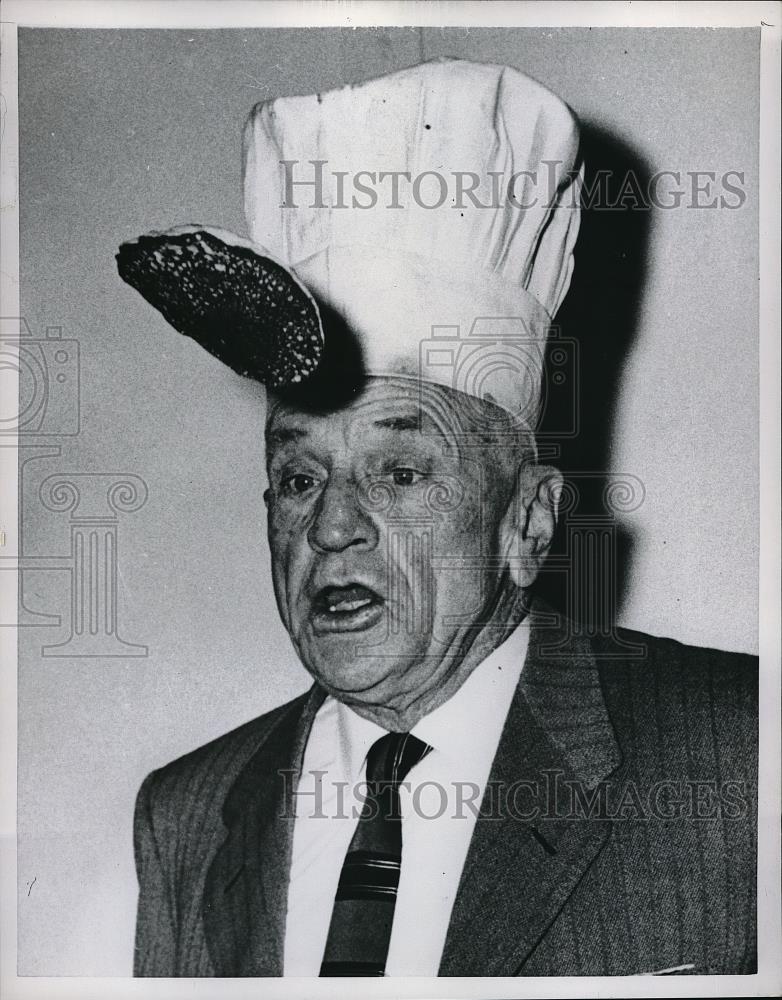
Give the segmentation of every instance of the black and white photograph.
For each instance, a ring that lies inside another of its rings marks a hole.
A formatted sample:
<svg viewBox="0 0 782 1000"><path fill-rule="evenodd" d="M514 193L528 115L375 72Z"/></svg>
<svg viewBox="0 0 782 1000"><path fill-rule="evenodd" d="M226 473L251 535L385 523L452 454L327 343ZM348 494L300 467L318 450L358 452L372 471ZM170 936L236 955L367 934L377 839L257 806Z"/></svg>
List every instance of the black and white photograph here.
<svg viewBox="0 0 782 1000"><path fill-rule="evenodd" d="M0 582L3 600L3 996L30 996L776 996L782 988L779 866L779 4L6 3L3 16Z"/></svg>

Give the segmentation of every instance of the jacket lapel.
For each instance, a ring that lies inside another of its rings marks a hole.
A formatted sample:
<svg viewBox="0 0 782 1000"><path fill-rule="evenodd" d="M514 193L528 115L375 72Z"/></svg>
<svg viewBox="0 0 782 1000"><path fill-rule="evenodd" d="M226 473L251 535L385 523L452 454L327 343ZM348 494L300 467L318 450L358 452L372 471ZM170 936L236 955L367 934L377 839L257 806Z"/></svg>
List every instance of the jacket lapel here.
<svg viewBox="0 0 782 1000"><path fill-rule="evenodd" d="M506 976L518 974L606 842L611 823L598 813L590 817L574 815L572 784L587 795L617 768L621 757L602 694L596 663L587 640L568 638L560 620L543 605L535 605L529 647L519 686L509 711L467 857L454 906L439 971L440 976Z"/></svg>
<svg viewBox="0 0 782 1000"><path fill-rule="evenodd" d="M316 685L305 695L295 700L268 734L245 766L228 794L223 811L223 820L228 830L227 837L216 854L207 875L204 897L203 917L208 950L216 975L221 977L282 976L288 880L293 834L294 800L293 791L301 769L304 749L316 713L325 695Z"/></svg>

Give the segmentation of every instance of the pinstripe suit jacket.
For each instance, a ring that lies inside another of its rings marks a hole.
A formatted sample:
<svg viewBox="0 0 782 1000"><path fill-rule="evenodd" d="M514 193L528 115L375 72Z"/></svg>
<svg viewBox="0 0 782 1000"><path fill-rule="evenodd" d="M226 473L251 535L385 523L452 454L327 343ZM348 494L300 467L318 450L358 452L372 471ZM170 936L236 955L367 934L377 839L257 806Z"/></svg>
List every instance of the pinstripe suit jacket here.
<svg viewBox="0 0 782 1000"><path fill-rule="evenodd" d="M439 975L622 975L675 969L698 974L755 972L757 705L757 664L753 657L691 647L629 631L591 641L561 624L543 605L536 606L527 661L505 725L455 901ZM292 781L279 776L299 769L310 725L324 694L315 689L147 776L137 798L134 845L140 888L134 973L141 976L281 976L292 831Z"/></svg>

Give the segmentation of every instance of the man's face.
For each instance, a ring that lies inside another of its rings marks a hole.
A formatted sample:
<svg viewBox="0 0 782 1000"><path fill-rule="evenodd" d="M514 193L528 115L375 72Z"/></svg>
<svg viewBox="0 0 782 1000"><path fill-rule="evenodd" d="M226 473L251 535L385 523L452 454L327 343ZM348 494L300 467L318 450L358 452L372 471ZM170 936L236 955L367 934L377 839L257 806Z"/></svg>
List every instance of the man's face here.
<svg viewBox="0 0 782 1000"><path fill-rule="evenodd" d="M465 628L480 619L497 592L502 568L498 563L500 524L513 499L513 487L490 461L490 450L460 441L447 390L433 387L423 400L416 383L405 379L372 379L361 396L339 412L316 416L277 403L267 421L268 517L274 588L281 617L306 668L328 691L349 703L403 708L443 681Z"/></svg>

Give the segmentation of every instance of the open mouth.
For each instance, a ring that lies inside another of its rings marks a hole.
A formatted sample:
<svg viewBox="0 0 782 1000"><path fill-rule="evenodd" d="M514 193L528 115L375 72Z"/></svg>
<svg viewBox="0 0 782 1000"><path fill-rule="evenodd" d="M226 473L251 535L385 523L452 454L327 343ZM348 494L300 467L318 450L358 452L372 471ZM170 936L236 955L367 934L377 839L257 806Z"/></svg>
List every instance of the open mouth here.
<svg viewBox="0 0 782 1000"><path fill-rule="evenodd" d="M376 592L360 584L352 583L341 586L327 586L318 591L313 601L313 626L317 633L352 631L357 631L372 627L382 615L384 601Z"/></svg>

